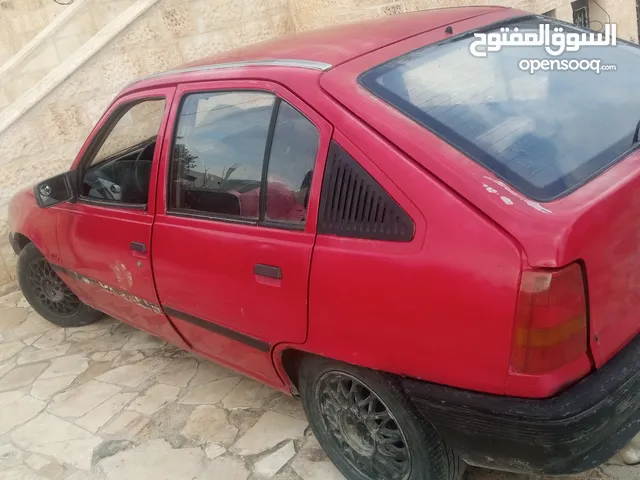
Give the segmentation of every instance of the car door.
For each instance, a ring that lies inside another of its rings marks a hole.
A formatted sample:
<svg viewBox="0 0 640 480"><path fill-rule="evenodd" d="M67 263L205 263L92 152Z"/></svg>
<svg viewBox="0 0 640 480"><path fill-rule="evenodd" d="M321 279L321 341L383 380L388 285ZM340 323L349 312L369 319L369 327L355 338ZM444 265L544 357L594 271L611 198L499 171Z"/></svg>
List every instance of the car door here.
<svg viewBox="0 0 640 480"><path fill-rule="evenodd" d="M317 207L309 198L319 194L318 171L323 167L331 135L331 126L313 110L283 87L263 81L220 81L179 86L176 95L180 100L172 113L160 175L165 178L162 194L158 196L152 243L156 284L162 306L187 341L202 354L272 384L279 382L270 358L271 347L280 341L304 342L307 330L307 305L309 270L314 242Z"/></svg>
<svg viewBox="0 0 640 480"><path fill-rule="evenodd" d="M74 165L77 182L77 201L60 205L57 230L62 264L59 268L72 289L77 292L85 302L106 313L183 346L186 346L160 308L154 285L150 257L151 235L154 216L156 184L160 154L160 147L175 87L142 92L122 97L112 105L94 130Z"/></svg>

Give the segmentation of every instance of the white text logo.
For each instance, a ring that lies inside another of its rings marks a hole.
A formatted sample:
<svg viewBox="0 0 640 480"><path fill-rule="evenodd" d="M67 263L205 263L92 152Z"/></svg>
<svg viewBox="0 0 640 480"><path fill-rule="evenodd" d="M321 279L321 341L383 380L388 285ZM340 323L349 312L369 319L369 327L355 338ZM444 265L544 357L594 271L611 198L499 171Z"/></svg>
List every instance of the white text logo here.
<svg viewBox="0 0 640 480"><path fill-rule="evenodd" d="M616 24L605 24L604 32L565 33L563 27L555 27L552 34L550 24L540 24L537 32L521 32L517 26L512 30L507 27L500 28L500 32L484 33L474 33L475 40L470 44L469 49L472 56L485 58L489 52L496 52L505 47L520 46L543 46L548 54L555 57L565 52L575 52L584 46L615 46L617 29Z"/></svg>

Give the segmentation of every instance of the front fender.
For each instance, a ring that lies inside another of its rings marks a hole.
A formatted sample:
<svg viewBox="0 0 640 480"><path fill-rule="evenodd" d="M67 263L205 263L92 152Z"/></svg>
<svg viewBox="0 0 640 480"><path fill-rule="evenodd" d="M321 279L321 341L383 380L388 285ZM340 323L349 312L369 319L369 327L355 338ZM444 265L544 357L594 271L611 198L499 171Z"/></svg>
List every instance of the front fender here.
<svg viewBox="0 0 640 480"><path fill-rule="evenodd" d="M17 193L9 202L8 215L10 234L14 236L18 234L24 236L38 248L49 262L60 264L60 258L57 237L57 221L58 209L54 207L45 209L38 207L32 188L30 187Z"/></svg>

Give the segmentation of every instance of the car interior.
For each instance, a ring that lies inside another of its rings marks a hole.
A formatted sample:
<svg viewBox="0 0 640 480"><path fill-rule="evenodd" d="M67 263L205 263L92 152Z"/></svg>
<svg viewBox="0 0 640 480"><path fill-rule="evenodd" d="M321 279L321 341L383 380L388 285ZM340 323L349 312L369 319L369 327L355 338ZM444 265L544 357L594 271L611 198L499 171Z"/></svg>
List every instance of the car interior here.
<svg viewBox="0 0 640 480"><path fill-rule="evenodd" d="M103 161L89 167L84 174L81 189L81 195L93 199L120 202L129 204L142 205L147 204L153 157L157 138L154 136L126 150L111 156Z"/></svg>

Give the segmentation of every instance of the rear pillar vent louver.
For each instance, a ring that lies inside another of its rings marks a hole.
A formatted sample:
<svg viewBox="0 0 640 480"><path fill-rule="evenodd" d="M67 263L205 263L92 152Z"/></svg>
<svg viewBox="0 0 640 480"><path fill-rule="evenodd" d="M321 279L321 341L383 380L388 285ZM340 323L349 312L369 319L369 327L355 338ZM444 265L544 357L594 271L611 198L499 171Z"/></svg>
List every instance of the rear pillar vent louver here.
<svg viewBox="0 0 640 480"><path fill-rule="evenodd" d="M390 196L370 174L362 167L336 142L332 141L329 151L323 181L319 210L318 233L331 234L348 237L397 241L410 241L414 234L414 223L408 215Z"/></svg>

